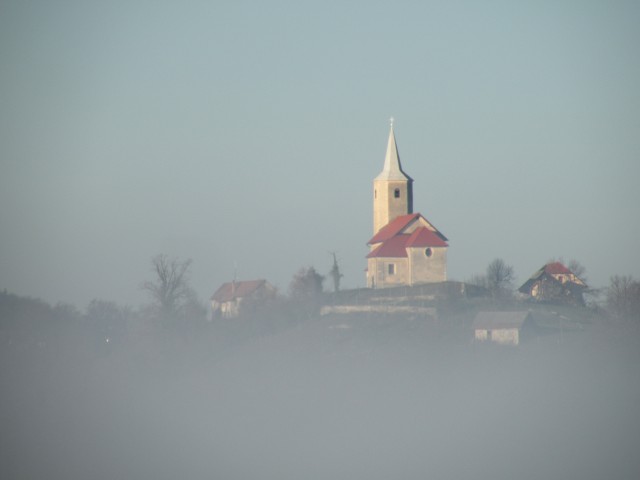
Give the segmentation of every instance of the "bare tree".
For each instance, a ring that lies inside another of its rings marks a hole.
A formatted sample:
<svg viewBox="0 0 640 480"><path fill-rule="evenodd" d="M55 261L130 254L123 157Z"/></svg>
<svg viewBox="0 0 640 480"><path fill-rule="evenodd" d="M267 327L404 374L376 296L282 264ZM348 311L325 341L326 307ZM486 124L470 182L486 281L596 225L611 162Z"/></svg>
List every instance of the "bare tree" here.
<svg viewBox="0 0 640 480"><path fill-rule="evenodd" d="M576 276L586 284L587 283L586 268L578 260L572 259L567 263L567 268Z"/></svg>
<svg viewBox="0 0 640 480"><path fill-rule="evenodd" d="M640 319L640 282L635 280L630 276L619 276L617 275L610 278L610 285L607 290L607 307L613 315L623 318L633 318Z"/></svg>
<svg viewBox="0 0 640 480"><path fill-rule="evenodd" d="M336 253L334 252L330 252L333 256L333 265L329 273L333 281L334 292L338 292L340 287L340 279L344 276L340 271L337 260Z"/></svg>
<svg viewBox="0 0 640 480"><path fill-rule="evenodd" d="M512 266L506 264L504 260L500 258L495 258L488 266L486 272L486 285L493 295L505 292L510 289L515 278L514 270Z"/></svg>
<svg viewBox="0 0 640 480"><path fill-rule="evenodd" d="M176 258L170 258L165 254L158 254L152 258L151 262L152 266L152 270L155 274L155 281L147 281L142 284L142 288L148 292L162 316L166 318L177 314L182 307L195 296L189 285L188 278L189 269L192 261L189 259L182 261Z"/></svg>

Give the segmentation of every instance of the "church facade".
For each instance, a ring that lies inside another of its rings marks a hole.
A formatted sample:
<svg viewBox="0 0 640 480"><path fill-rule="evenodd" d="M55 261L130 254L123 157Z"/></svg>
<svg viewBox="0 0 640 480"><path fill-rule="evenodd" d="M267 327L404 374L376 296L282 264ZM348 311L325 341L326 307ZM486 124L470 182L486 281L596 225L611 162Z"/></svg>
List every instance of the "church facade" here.
<svg viewBox="0 0 640 480"><path fill-rule="evenodd" d="M413 212L413 179L404 172L401 165L392 124L390 131L383 170L373 181L373 236L368 243L370 251L367 257L367 284L369 288L384 288L446 281L448 239L421 214Z"/></svg>

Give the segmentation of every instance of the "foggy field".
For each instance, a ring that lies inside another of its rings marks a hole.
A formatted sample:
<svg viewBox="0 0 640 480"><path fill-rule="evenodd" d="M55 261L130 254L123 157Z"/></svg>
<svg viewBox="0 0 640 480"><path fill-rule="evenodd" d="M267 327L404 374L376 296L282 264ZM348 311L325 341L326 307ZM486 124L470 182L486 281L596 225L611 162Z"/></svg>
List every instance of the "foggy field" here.
<svg viewBox="0 0 640 480"><path fill-rule="evenodd" d="M0 477L28 479L199 478L234 479L382 479L393 478L568 479L637 478L640 471L637 449L640 444L640 345L637 326L595 324L583 332L549 336L515 348L489 348L445 336L448 330L421 319L354 317L311 319L270 335L231 335L232 327L210 327L192 336L154 330L128 339L109 351L100 351L70 332L36 345L3 344L0 368L1 414Z"/></svg>

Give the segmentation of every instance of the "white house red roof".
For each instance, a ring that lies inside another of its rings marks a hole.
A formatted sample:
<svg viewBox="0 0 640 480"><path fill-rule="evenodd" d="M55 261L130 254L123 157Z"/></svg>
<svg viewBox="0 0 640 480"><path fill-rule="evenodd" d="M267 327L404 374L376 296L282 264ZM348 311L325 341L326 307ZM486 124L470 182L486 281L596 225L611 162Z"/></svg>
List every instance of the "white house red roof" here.
<svg viewBox="0 0 640 480"><path fill-rule="evenodd" d="M585 283L563 264L560 262L553 262L545 265L538 270L518 289L520 292L530 294L531 287L540 279L546 276L556 279L555 275L574 275L573 279L570 283L578 287L586 287Z"/></svg>
<svg viewBox="0 0 640 480"><path fill-rule="evenodd" d="M241 298L249 296L255 292L261 287L266 284L266 280L262 279L257 280L228 282L221 285L215 293L211 297L212 300L222 303L231 301L237 298Z"/></svg>

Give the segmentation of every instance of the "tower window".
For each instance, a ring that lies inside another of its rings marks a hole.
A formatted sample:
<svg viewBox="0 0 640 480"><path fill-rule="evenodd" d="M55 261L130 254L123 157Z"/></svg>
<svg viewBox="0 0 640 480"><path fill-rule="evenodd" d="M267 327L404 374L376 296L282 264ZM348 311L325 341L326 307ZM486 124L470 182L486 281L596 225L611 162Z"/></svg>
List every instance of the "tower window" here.
<svg viewBox="0 0 640 480"><path fill-rule="evenodd" d="M397 187L394 191L394 198L400 198L400 189L398 188Z"/></svg>
<svg viewBox="0 0 640 480"><path fill-rule="evenodd" d="M388 274L391 275L395 275L395 264L391 263L389 264L388 265Z"/></svg>
<svg viewBox="0 0 640 480"><path fill-rule="evenodd" d="M377 199L377 190L374 189L374 199Z"/></svg>
<svg viewBox="0 0 640 480"><path fill-rule="evenodd" d="M433 254L433 252L431 248L427 248L426 247L425 252L426 257L431 257Z"/></svg>

